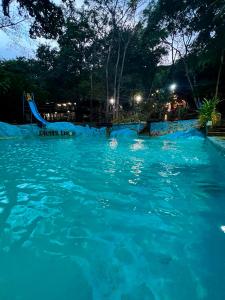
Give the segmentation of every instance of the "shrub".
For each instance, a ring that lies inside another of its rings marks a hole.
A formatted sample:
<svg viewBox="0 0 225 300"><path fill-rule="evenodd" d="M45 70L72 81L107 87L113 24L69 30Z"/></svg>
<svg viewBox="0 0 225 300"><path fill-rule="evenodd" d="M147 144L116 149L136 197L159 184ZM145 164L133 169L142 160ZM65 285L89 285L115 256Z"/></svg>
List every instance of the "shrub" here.
<svg viewBox="0 0 225 300"><path fill-rule="evenodd" d="M208 121L212 121L213 117L213 115L217 114L216 108L219 102L220 102L218 98L215 97L211 99L204 99L204 100L199 110L199 119L200 125L201 127L205 127Z"/></svg>

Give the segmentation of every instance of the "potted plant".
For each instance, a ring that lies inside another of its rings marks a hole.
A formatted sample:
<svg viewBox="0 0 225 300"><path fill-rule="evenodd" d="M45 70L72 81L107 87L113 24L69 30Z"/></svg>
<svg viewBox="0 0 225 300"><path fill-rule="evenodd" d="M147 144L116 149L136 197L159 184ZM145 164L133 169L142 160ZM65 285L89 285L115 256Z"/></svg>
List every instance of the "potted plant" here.
<svg viewBox="0 0 225 300"><path fill-rule="evenodd" d="M199 110L199 122L201 127L205 127L209 121L211 121L213 126L217 125L220 121L221 119L221 115L216 109L219 102L220 102L218 98L215 97L211 99L204 99L204 100Z"/></svg>

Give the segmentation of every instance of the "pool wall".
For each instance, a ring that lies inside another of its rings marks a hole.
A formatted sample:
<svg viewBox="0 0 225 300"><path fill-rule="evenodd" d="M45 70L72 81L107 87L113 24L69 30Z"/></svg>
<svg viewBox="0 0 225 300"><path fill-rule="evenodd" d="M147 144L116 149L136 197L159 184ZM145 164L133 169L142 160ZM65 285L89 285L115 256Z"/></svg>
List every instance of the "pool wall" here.
<svg viewBox="0 0 225 300"><path fill-rule="evenodd" d="M199 126L197 118L192 120L185 120L173 121L153 122L149 124L149 129L151 137L152 136L160 136L168 134L177 132L178 131L188 131L194 128L198 128Z"/></svg>
<svg viewBox="0 0 225 300"><path fill-rule="evenodd" d="M181 131L188 131L194 128L198 127L198 120L181 120L183 121L167 122L153 122L149 124L149 131L151 136L161 136ZM30 137L39 135L40 129L36 124L18 125L13 125L1 122L0 123L0 138ZM76 135L86 135L90 136L97 135L97 136L101 135L106 136L106 128L102 128L98 129L93 127L76 125L68 122L54 122L56 123L51 123L47 126L46 130L58 131L65 130L73 133ZM111 133L111 137L124 136L130 137L131 136L137 136L138 133L143 130L146 125L146 122L141 122L137 123L131 123L117 124L112 126Z"/></svg>
<svg viewBox="0 0 225 300"><path fill-rule="evenodd" d="M13 125L6 123L0 122L0 138L11 138L24 137L28 137L38 135L39 129L37 125L36 124L22 125Z"/></svg>
<svg viewBox="0 0 225 300"><path fill-rule="evenodd" d="M225 139L218 137L208 137L208 139L217 149L224 157L225 155Z"/></svg>
<svg viewBox="0 0 225 300"><path fill-rule="evenodd" d="M19 138L34 137L39 136L39 135L41 128L39 128L36 124L18 125L13 125L6 123L0 122L0 139L15 138ZM88 126L83 126L75 125L71 123L67 122L57 122L53 123L50 123L46 128L47 131L64 131L71 132L76 135L99 136L105 136L106 134L106 128L102 128L98 129L96 128L92 128Z"/></svg>
<svg viewBox="0 0 225 300"><path fill-rule="evenodd" d="M112 127L111 132L118 131L116 130L126 129L135 130L137 132L141 132L139 131L143 130L146 125L146 122L137 122L135 123L128 123L114 124Z"/></svg>

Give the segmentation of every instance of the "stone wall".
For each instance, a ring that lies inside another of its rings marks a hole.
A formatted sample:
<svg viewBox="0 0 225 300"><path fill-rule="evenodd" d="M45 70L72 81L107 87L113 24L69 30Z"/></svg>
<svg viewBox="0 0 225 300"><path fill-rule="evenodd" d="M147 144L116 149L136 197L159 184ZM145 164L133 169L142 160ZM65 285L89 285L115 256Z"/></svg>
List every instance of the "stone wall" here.
<svg viewBox="0 0 225 300"><path fill-rule="evenodd" d="M49 123L45 129L48 131L60 131L71 132L75 135L77 136L81 135L92 136L106 136L106 128L102 128L98 129L93 127L92 128L88 126L80 126L67 122L55 122L53 123ZM39 128L36 124L18 125L13 125L1 122L0 123L0 139L10 138L25 137L32 137L39 136L41 128Z"/></svg>
<svg viewBox="0 0 225 300"><path fill-rule="evenodd" d="M198 120L196 119L192 120L184 120L176 121L170 122L172 121L156 122L149 123L150 135L155 136L159 136L168 134L173 133L179 131L187 131L194 128L198 128Z"/></svg>
<svg viewBox="0 0 225 300"><path fill-rule="evenodd" d="M139 133L146 125L146 123L144 122L139 122L135 123L128 123L114 124L112 127L112 128L111 132L116 131L123 129L128 129L133 130Z"/></svg>

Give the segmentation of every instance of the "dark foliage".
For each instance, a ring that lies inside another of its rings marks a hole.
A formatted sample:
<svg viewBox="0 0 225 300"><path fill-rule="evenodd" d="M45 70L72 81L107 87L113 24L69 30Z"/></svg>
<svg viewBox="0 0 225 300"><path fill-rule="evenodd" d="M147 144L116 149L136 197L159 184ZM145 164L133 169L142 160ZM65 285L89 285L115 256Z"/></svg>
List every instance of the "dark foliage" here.
<svg viewBox="0 0 225 300"><path fill-rule="evenodd" d="M61 32L64 21L63 13L60 7L59 7L49 0L39 0L35 1L29 0L17 0L19 14L23 15L27 14L34 19L32 26L31 24L30 33L31 37L35 38L37 37L56 38ZM3 12L5 16L10 17L10 9L11 1L7 0L2 0L2 6Z"/></svg>

